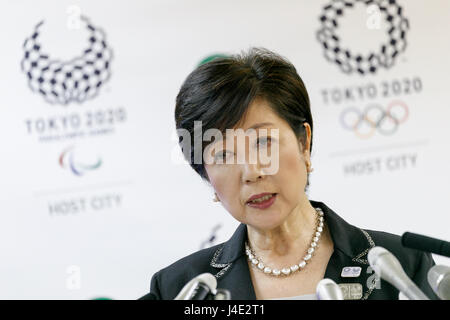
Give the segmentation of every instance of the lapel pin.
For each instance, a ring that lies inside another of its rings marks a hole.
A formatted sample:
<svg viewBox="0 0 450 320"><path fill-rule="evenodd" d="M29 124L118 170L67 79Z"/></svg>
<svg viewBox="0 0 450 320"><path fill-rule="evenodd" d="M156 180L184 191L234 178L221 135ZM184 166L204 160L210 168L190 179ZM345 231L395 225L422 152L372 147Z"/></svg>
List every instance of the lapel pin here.
<svg viewBox="0 0 450 320"><path fill-rule="evenodd" d="M353 266L343 267L341 274L341 277L348 278L353 277L355 278L360 276L361 272L361 267Z"/></svg>
<svg viewBox="0 0 450 320"><path fill-rule="evenodd" d="M358 283L340 283L342 284L338 284L343 294L344 300L357 300L362 298L363 292L362 284Z"/></svg>

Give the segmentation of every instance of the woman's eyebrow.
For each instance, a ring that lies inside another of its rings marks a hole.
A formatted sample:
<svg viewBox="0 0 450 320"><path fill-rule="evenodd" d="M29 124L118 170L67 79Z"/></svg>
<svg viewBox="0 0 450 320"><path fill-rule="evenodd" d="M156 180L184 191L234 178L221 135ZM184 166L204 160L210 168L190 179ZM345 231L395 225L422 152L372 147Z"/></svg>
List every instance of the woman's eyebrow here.
<svg viewBox="0 0 450 320"><path fill-rule="evenodd" d="M250 129L255 129L265 126L274 125L273 123L269 122L262 122L264 123L259 123L255 124L247 129L247 130Z"/></svg>
<svg viewBox="0 0 450 320"><path fill-rule="evenodd" d="M266 126L274 125L273 123L269 122L263 122L261 123L257 123L248 128L246 131L250 129L257 129L261 127ZM217 142L226 141L226 135L223 135L221 139L215 140L214 143Z"/></svg>

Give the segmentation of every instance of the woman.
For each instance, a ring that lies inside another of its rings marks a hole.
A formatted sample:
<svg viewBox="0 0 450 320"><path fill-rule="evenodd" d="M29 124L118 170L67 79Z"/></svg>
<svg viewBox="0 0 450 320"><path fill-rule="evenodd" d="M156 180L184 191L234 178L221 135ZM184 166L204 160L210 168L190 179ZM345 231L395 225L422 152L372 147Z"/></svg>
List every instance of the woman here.
<svg viewBox="0 0 450 320"><path fill-rule="evenodd" d="M330 278L340 285L346 299L398 299L399 293L394 287L375 276L367 261L367 252L376 245L391 251L399 260L410 278L431 298L437 298L427 283L427 271L434 263L430 255L402 247L398 236L382 232L363 230L349 224L323 203L309 200L306 193L309 183L309 175L312 170L311 159L313 124L307 91L294 66L284 58L265 49L253 48L246 53L234 56L217 58L198 67L187 77L176 99L175 119L177 130L188 133L189 139L180 134L180 142L187 160L200 177L214 189L215 197L232 216L241 223L231 238L226 242L194 253L157 272L151 279L151 294L158 299L173 299L188 281L202 273L211 273L217 278L218 288L230 290L232 299L314 299L317 283L324 278ZM223 135L216 139L202 139L201 150L195 150L194 140L199 134L194 121L201 121L201 133L211 129ZM262 155L264 150L270 154L270 160L276 162L275 168L257 157L257 161L249 161L252 152ZM236 132L249 132L254 129L257 135L248 135L248 143L234 142L239 136ZM245 155L244 161L236 161L240 153Z"/></svg>

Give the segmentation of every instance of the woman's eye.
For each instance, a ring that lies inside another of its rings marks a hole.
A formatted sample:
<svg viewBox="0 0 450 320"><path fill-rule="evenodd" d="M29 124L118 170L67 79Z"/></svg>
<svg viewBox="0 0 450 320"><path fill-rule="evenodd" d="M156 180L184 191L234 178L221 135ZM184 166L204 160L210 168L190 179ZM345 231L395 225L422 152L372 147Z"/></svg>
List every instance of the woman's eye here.
<svg viewBox="0 0 450 320"><path fill-rule="evenodd" d="M258 138L257 140L257 144L261 144L260 143L261 140L263 144L267 144L267 142L271 142L272 138L271 140L271 137L265 137L261 138Z"/></svg>
<svg viewBox="0 0 450 320"><path fill-rule="evenodd" d="M217 159L224 159L228 152L227 151L223 151L218 153L215 155L216 160Z"/></svg>

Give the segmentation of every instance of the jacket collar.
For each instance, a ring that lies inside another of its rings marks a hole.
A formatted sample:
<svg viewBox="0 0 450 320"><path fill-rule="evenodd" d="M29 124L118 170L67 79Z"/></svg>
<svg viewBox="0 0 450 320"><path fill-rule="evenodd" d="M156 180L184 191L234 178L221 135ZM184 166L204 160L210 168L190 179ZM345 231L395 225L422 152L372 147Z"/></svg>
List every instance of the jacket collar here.
<svg viewBox="0 0 450 320"><path fill-rule="evenodd" d="M368 264L365 258L369 249L375 245L369 235L364 231L348 223L322 202L309 200L314 208L321 208L324 213L325 221L330 231L334 246L334 250L338 249L354 261L363 264ZM233 262L245 254L245 242L247 239L247 226L241 223L235 231L231 238L226 242L216 252L211 263L212 266L222 268Z"/></svg>
<svg viewBox="0 0 450 320"><path fill-rule="evenodd" d="M341 289L346 292L346 299L368 299L376 285L373 279L369 279L370 273L367 272L369 264L366 257L370 248L376 246L369 234L365 231L349 224L340 217L323 203L315 201L310 201L313 207L322 209L324 213L325 222L329 229L333 241L334 249L333 253L328 263L324 277L329 278L342 285ZM214 275L220 282L221 287L229 289L234 299L247 299L256 300L255 291L251 279L244 248L247 237L247 226L244 224L240 224L230 239L222 245L218 246L210 263L211 267L221 269ZM341 274L342 268L348 266L358 266L362 268L366 268L366 272L361 272L361 276L357 278L342 278ZM223 276L230 274L227 278Z"/></svg>

